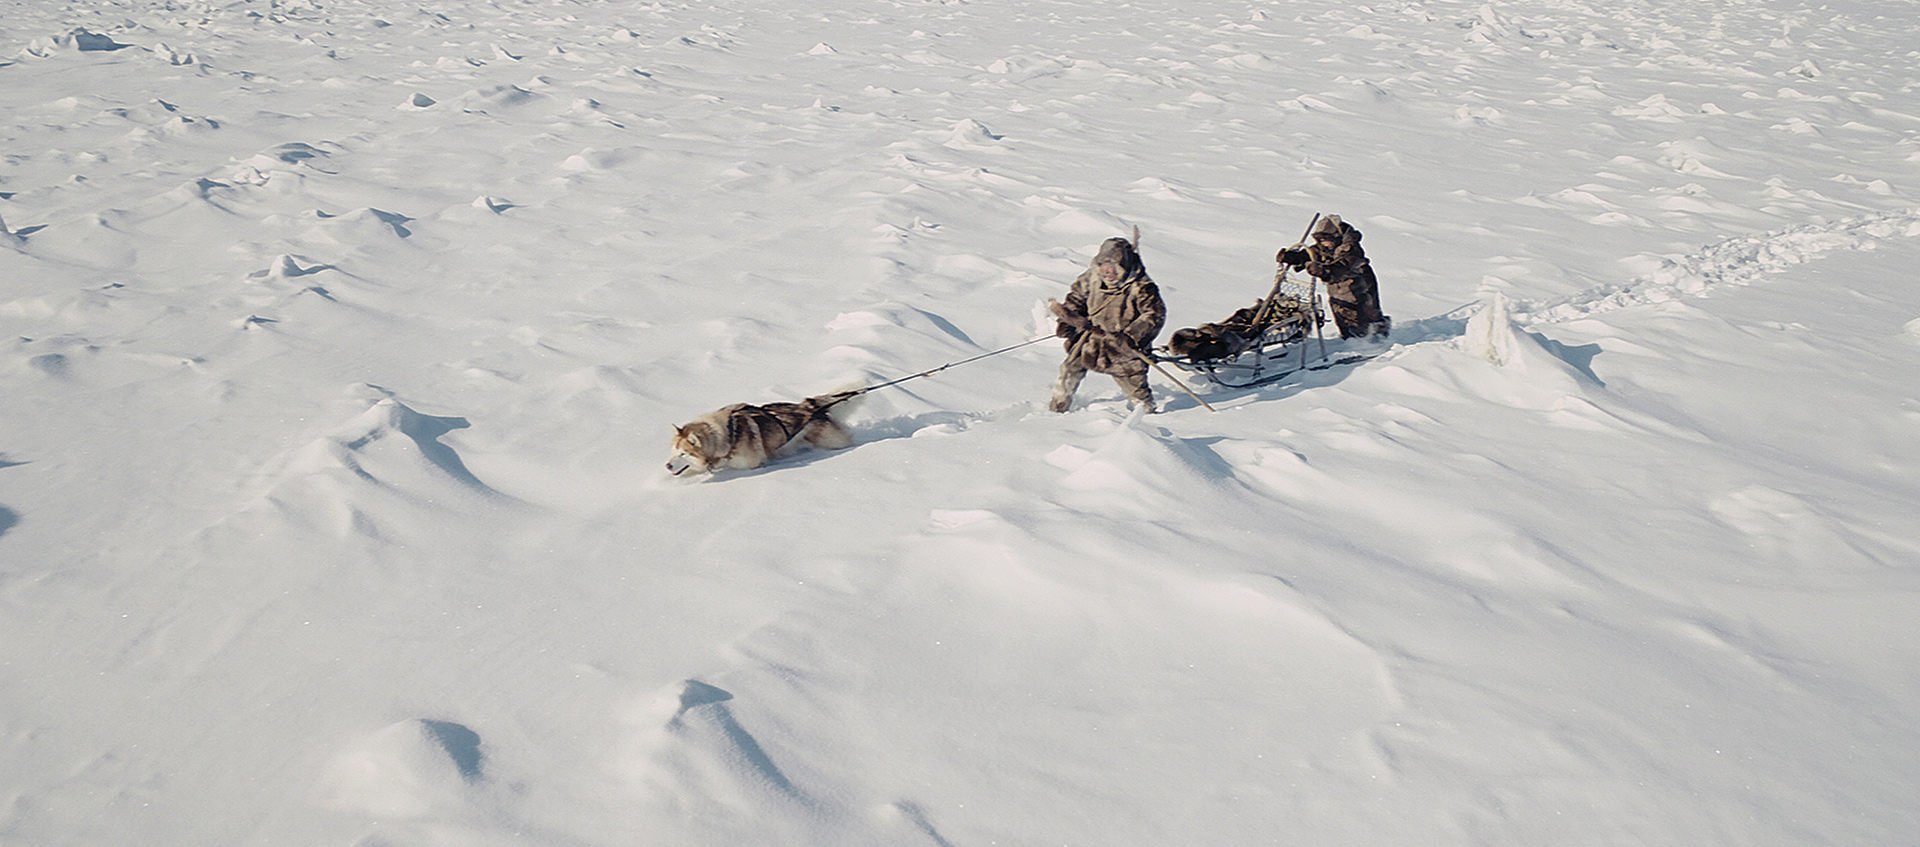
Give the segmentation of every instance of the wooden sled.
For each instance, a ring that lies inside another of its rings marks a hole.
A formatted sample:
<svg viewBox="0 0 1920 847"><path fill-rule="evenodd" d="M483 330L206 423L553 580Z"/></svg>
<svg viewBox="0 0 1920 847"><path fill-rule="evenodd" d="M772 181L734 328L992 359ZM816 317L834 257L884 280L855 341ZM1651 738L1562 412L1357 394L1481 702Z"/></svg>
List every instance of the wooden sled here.
<svg viewBox="0 0 1920 847"><path fill-rule="evenodd" d="M1222 387L1238 389L1270 384L1303 370L1320 369L1366 357L1326 360L1324 340L1319 343L1319 359L1309 358L1322 321L1313 289L1292 284L1282 273L1266 298L1222 321L1176 331L1167 345L1153 350L1155 359L1172 365Z"/></svg>

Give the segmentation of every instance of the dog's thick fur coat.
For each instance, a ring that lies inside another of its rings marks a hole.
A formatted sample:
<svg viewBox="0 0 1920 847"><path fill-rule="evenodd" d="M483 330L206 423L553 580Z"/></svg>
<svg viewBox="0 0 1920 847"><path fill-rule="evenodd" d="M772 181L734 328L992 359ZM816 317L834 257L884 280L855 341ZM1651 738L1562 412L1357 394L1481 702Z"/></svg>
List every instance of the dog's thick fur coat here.
<svg viewBox="0 0 1920 847"><path fill-rule="evenodd" d="M798 403L779 402L762 405L733 404L707 414L687 424L675 427L673 452L665 466L675 476L689 472L708 473L722 469L753 469L794 451L804 444L825 449L841 449L852 445L852 433L837 416L847 414L859 395L845 392L808 398Z"/></svg>

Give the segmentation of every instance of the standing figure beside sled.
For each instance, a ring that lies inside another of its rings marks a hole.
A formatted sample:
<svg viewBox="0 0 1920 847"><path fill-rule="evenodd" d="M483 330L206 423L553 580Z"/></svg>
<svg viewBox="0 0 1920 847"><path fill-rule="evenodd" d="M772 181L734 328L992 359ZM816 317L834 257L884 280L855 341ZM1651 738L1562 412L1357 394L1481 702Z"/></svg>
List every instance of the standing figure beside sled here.
<svg viewBox="0 0 1920 847"><path fill-rule="evenodd" d="M1047 306L1057 321L1056 335L1065 339L1066 355L1048 405L1053 412L1066 412L1079 385L1089 370L1113 376L1131 403L1154 411L1154 401L1147 380L1152 343L1165 322L1165 305L1157 287L1146 271L1133 242L1118 237L1105 240L1088 268L1075 279L1063 303L1049 300Z"/></svg>

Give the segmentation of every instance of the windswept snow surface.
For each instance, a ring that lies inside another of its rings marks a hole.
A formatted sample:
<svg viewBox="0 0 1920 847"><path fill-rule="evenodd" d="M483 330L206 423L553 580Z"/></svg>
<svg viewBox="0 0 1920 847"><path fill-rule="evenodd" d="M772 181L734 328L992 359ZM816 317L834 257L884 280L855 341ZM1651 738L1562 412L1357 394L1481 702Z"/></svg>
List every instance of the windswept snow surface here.
<svg viewBox="0 0 1920 847"><path fill-rule="evenodd" d="M1920 180L1920 6L1904 2L1212 2L625 2L306 0L0 2L0 845L934 845L1891 845L1920 843ZM1039 302L1061 294L1101 240L1138 227L1176 328L1219 318L1265 293L1273 256L1321 211L1361 227L1397 331L1374 359L1253 390L1205 389L1212 414L1155 375L1163 413L1130 417L1112 381L1094 375L1069 414L1043 410L1059 349L1039 344L874 393L852 419L860 444L691 482L664 473L669 427L728 403L788 400L915 372L1037 337Z"/></svg>

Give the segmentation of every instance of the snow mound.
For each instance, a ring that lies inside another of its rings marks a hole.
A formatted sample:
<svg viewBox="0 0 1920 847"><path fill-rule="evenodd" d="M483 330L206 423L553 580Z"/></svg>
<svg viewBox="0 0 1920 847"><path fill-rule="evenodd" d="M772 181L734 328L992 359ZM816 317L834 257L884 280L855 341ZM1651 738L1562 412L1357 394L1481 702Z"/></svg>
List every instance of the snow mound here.
<svg viewBox="0 0 1920 847"><path fill-rule="evenodd" d="M112 37L83 28L75 28L66 32L50 36L31 39L21 55L42 58L65 52L87 53L92 52L111 52L127 48L133 45L116 42Z"/></svg>
<svg viewBox="0 0 1920 847"><path fill-rule="evenodd" d="M467 786L483 779L484 758L480 736L461 724L443 720L415 719L395 723L347 745L332 757L322 775L321 789L325 802L336 807L367 813L382 818L416 818L460 809L471 802Z"/></svg>

